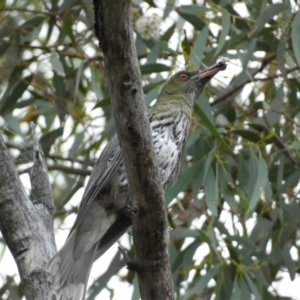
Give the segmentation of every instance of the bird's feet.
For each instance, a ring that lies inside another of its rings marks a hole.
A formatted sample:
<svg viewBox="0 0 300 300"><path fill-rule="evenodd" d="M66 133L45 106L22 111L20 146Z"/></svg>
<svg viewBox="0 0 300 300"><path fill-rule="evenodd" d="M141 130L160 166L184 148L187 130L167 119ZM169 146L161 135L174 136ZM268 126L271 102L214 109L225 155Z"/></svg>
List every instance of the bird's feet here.
<svg viewBox="0 0 300 300"><path fill-rule="evenodd" d="M134 207L130 205L127 205L122 208L120 210L119 208L119 212L124 215L130 218L132 218L133 215L135 215L139 214L139 210L138 207Z"/></svg>

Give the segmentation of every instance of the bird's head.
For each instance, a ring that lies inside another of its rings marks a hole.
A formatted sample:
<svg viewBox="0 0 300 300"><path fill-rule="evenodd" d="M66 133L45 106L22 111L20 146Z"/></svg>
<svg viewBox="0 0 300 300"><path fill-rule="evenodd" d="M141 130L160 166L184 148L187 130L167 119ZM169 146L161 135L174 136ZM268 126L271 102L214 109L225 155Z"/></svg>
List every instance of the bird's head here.
<svg viewBox="0 0 300 300"><path fill-rule="evenodd" d="M207 82L215 75L220 71L226 69L226 62L221 61L216 64L204 70L196 71L193 72L181 71L172 76L166 83L163 88L157 101L163 101L166 99L184 99L191 107L198 98Z"/></svg>

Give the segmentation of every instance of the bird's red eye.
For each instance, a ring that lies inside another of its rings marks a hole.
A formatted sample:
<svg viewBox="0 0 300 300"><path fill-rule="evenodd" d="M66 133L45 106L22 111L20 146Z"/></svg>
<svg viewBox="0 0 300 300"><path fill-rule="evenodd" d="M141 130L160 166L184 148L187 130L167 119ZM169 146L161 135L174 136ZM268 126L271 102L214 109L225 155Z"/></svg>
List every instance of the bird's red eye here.
<svg viewBox="0 0 300 300"><path fill-rule="evenodd" d="M187 79L187 75L183 73L181 74L179 74L179 79L183 80Z"/></svg>

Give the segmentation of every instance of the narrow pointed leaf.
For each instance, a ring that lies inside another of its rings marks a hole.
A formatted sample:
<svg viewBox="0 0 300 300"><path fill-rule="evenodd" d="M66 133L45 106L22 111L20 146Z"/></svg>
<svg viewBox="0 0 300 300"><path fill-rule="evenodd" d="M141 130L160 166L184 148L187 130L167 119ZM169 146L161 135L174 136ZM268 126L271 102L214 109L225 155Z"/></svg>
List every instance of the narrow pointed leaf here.
<svg viewBox="0 0 300 300"><path fill-rule="evenodd" d="M225 141L218 131L217 130L214 125L207 116L202 109L198 104L195 104L194 107L195 110L202 120L203 124L211 133L214 137L220 144L225 149L229 152L232 153L232 149L230 147Z"/></svg>
<svg viewBox="0 0 300 300"><path fill-rule="evenodd" d="M171 71L172 69L173 68L164 64L156 63L153 64L149 64L143 65L140 66L141 73L142 75L154 73L158 73L166 71Z"/></svg>
<svg viewBox="0 0 300 300"><path fill-rule="evenodd" d="M291 31L292 37L292 43L294 52L299 69L300 67L300 11L298 11L293 21L292 26L292 33Z"/></svg>

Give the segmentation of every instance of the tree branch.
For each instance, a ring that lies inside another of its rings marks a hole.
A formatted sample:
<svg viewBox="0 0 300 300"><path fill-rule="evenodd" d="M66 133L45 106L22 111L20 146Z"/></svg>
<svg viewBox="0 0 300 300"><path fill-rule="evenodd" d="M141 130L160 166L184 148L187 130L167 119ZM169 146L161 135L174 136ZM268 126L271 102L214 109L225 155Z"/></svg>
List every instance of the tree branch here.
<svg viewBox="0 0 300 300"><path fill-rule="evenodd" d="M52 195L51 185L49 181L48 171L43 159L43 153L38 140L35 130L35 125L31 121L30 125L32 134L33 146L33 159L34 163L30 170L29 174L32 188L31 191L31 198L34 205L39 215L44 222L46 228L52 238L52 242L55 246L55 241L53 228L54 208L53 200Z"/></svg>
<svg viewBox="0 0 300 300"><path fill-rule="evenodd" d="M46 156L46 157L51 159L55 161L60 160L73 162L77 162L81 164L87 163L85 162L87 161L83 158L79 157L73 158L75 157L63 157L59 155L51 154L48 153ZM90 161L89 160L89 165L93 167L96 163L96 161L98 160L94 159Z"/></svg>
<svg viewBox="0 0 300 300"><path fill-rule="evenodd" d="M88 176L91 174L91 171L87 169L82 169L70 167L65 166L56 164L54 165L50 165L48 166L48 170L56 170L71 174L77 175Z"/></svg>
<svg viewBox="0 0 300 300"><path fill-rule="evenodd" d="M77 168L69 167L62 165L56 164L54 165L47 165L47 167L48 171L55 170L64 172L69 174L76 175L85 176L89 176L91 173L91 171L86 169L81 169ZM32 167L28 167L30 168L23 169L18 171L19 176L20 175L25 173L29 173Z"/></svg>
<svg viewBox="0 0 300 300"><path fill-rule="evenodd" d="M286 70L286 74L278 74L264 78L253 78L253 81L264 81L273 80L280 77L286 78L287 75L292 72L293 72L300 68L297 65L296 67L289 69Z"/></svg>
<svg viewBox="0 0 300 300"><path fill-rule="evenodd" d="M117 132L125 164L133 206L138 208L139 213L133 215L133 235L135 254L134 263L137 267L137 272L141 298L150 300L175 299L169 260L169 236L163 191L160 180L150 129L143 97L140 73L132 30L131 17L131 0L94 0L95 18L95 31L104 55L104 60L110 89L113 111L116 123Z"/></svg>
<svg viewBox="0 0 300 300"><path fill-rule="evenodd" d="M224 100L242 88L248 83L252 82L255 75L261 72L267 64L268 65L276 56L276 54L273 54L263 59L261 66L252 72L251 76L238 84L231 84L229 88L228 88L222 93L218 96L214 98L214 100L211 104L211 106L215 105L220 102Z"/></svg>
<svg viewBox="0 0 300 300"><path fill-rule="evenodd" d="M0 133L0 228L6 242L17 264L21 278L26 299L35 300L48 300L48 288L46 270L46 266L48 261L56 252L52 234L49 231L39 213L40 213L28 198L16 170L11 157L7 149L2 135Z"/></svg>

